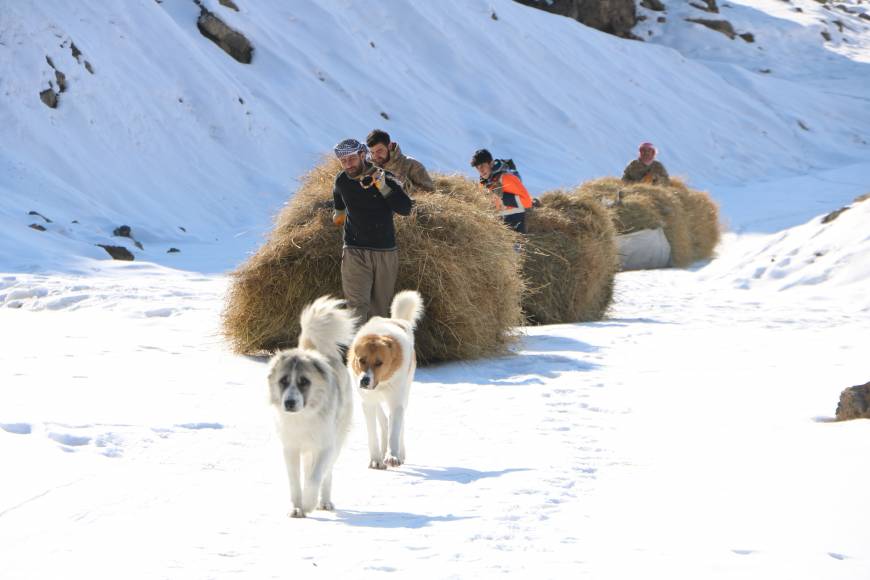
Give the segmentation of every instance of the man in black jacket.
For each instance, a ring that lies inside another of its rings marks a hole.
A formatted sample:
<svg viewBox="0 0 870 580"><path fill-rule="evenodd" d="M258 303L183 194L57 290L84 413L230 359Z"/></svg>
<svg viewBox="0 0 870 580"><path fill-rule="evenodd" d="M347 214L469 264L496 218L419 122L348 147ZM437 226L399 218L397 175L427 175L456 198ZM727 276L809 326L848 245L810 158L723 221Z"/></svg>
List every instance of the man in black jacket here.
<svg viewBox="0 0 870 580"><path fill-rule="evenodd" d="M344 227L341 273L344 298L363 324L372 316L389 317L389 308L394 295L398 269L398 261L393 214L408 216L414 203L390 174L366 161L366 146L353 139L346 139L335 146L335 153L344 168L336 177L333 192L335 208L334 222Z"/></svg>

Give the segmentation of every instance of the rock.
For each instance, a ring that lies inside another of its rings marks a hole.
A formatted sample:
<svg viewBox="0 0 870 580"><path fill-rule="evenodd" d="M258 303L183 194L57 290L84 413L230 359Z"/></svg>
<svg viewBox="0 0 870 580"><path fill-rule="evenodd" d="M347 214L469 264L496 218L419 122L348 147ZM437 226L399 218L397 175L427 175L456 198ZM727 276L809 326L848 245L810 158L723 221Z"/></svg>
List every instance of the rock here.
<svg viewBox="0 0 870 580"><path fill-rule="evenodd" d="M46 228L40 224L33 223L28 226L29 227L35 230L40 231L46 231Z"/></svg>
<svg viewBox="0 0 870 580"><path fill-rule="evenodd" d="M686 21L700 24L725 35L732 39L736 38L736 33L733 27L729 21L723 20L695 19L686 19Z"/></svg>
<svg viewBox="0 0 870 580"><path fill-rule="evenodd" d="M121 225L113 230L113 236L132 238L131 231L131 227L127 225Z"/></svg>
<svg viewBox="0 0 870 580"><path fill-rule="evenodd" d="M57 108L58 104L58 93L55 92L53 88L49 88L39 93L40 98L45 105L53 109Z"/></svg>
<svg viewBox="0 0 870 580"><path fill-rule="evenodd" d="M665 11L666 9L665 5L659 0L641 0L640 5L641 6L650 10L657 11Z"/></svg>
<svg viewBox="0 0 870 580"><path fill-rule="evenodd" d="M52 220L51 220L40 213L34 210L28 211L28 215L35 216L37 216L41 218L47 223L52 223Z"/></svg>
<svg viewBox="0 0 870 580"><path fill-rule="evenodd" d="M845 206L831 212L822 218L821 223L826 224L832 222L844 212L850 209L850 206Z"/></svg>
<svg viewBox="0 0 870 580"><path fill-rule="evenodd" d="M693 2L688 3L694 7L707 12L714 13L719 13L719 8L718 8L716 0L704 0L705 4L703 5Z"/></svg>
<svg viewBox="0 0 870 580"><path fill-rule="evenodd" d="M861 418L870 419L870 382L863 385L855 386L846 389L841 393L838 405L836 411L836 419L840 421Z"/></svg>
<svg viewBox="0 0 870 580"><path fill-rule="evenodd" d="M66 78L64 73L58 70L55 70L55 75L59 90L60 94L61 93L65 92L67 87Z"/></svg>
<svg viewBox="0 0 870 580"><path fill-rule="evenodd" d="M586 25L611 34L626 38L637 38L630 32L637 22L636 8L634 0L514 0L522 4L572 18Z"/></svg>
<svg viewBox="0 0 870 580"><path fill-rule="evenodd" d="M130 261L134 261L134 255L126 248L122 246L116 246L100 244L96 244L96 245L105 249L110 256L115 260Z"/></svg>
<svg viewBox="0 0 870 580"><path fill-rule="evenodd" d="M180 253L180 251L178 248L172 247L167 250L167 253Z"/></svg>
<svg viewBox="0 0 870 580"><path fill-rule="evenodd" d="M239 10L238 6L232 1L234 0L219 0L219 3L223 6L227 7L238 12Z"/></svg>
<svg viewBox="0 0 870 580"><path fill-rule="evenodd" d="M745 41L749 43L754 43L754 34L748 32L746 33L739 34L739 37L743 39Z"/></svg>
<svg viewBox="0 0 870 580"><path fill-rule="evenodd" d="M253 46L242 34L232 29L211 12L202 7L200 15L197 21L197 26L201 34L216 44L234 59L243 64L250 64L252 60Z"/></svg>

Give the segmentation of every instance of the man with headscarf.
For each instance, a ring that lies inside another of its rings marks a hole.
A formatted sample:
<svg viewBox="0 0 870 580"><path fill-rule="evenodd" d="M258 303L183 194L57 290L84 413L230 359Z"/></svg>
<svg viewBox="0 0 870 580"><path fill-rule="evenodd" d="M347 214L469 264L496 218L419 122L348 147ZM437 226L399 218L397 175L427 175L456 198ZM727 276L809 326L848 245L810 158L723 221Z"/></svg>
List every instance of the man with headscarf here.
<svg viewBox="0 0 870 580"><path fill-rule="evenodd" d="M410 214L413 203L400 184L391 174L366 161L367 147L355 139L346 139L335 146L334 151L343 169L335 178L333 193L335 209L332 221L343 228L343 242L341 272L343 294L348 304L363 323L373 316L389 317L389 308L394 295L399 263L393 219L393 213L406 216Z"/></svg>
<svg viewBox="0 0 870 580"><path fill-rule="evenodd" d="M626 167L622 178L623 182L630 183L646 183L654 185L661 185L665 186L670 184L668 173L662 163L655 159L657 151L653 144L648 142L644 142L639 147L639 157L631 161Z"/></svg>

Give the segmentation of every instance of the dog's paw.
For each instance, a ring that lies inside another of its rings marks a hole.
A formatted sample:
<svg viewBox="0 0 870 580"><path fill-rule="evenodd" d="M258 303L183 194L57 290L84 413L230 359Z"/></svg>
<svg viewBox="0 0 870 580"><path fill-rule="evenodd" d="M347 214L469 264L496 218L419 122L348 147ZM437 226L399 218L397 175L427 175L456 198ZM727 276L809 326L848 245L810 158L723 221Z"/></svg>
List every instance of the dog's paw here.
<svg viewBox="0 0 870 580"><path fill-rule="evenodd" d="M402 465L404 461L398 457L392 455L388 455L385 460L386 465L392 467L398 467Z"/></svg>
<svg viewBox="0 0 870 580"><path fill-rule="evenodd" d="M386 469L386 464L383 462L379 460L371 460L369 464L369 468L372 469L382 470Z"/></svg>
<svg viewBox="0 0 870 580"><path fill-rule="evenodd" d="M294 518L304 518L305 514L301 508L295 507L294 507L288 515L289 517Z"/></svg>
<svg viewBox="0 0 870 580"><path fill-rule="evenodd" d="M330 501L323 501L318 505L318 509L320 510L327 511L333 511L336 509L335 508L334 504Z"/></svg>

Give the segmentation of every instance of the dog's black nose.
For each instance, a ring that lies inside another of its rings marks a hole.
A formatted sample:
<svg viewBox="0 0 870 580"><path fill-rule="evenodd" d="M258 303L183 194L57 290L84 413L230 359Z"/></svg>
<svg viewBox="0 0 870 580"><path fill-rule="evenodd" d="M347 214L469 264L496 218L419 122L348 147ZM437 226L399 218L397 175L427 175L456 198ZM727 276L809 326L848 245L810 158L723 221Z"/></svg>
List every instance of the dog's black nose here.
<svg viewBox="0 0 870 580"><path fill-rule="evenodd" d="M369 376L365 375L367 376L363 376L360 380L360 385L363 387L367 387L369 386L371 381Z"/></svg>
<svg viewBox="0 0 870 580"><path fill-rule="evenodd" d="M289 412L293 412L297 410L297 402L294 400L289 399L284 401L284 406L285 410Z"/></svg>

